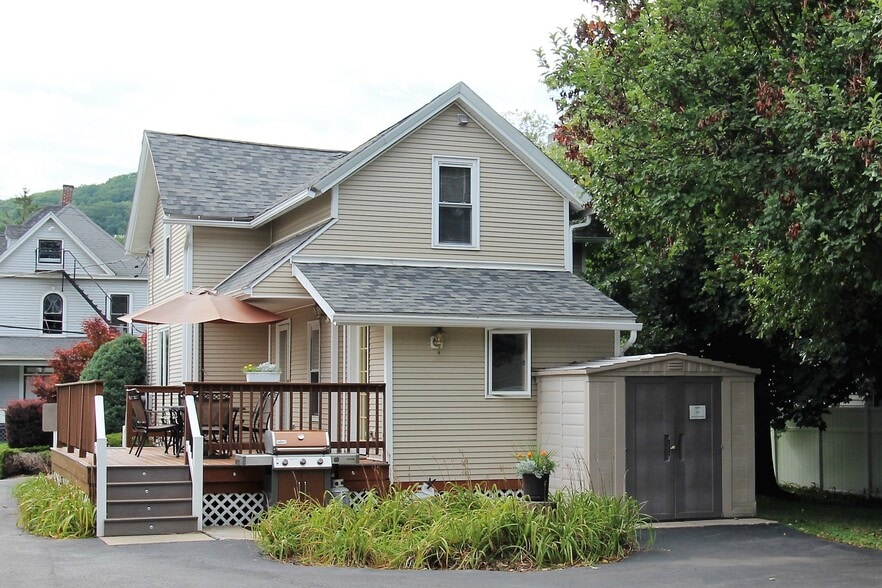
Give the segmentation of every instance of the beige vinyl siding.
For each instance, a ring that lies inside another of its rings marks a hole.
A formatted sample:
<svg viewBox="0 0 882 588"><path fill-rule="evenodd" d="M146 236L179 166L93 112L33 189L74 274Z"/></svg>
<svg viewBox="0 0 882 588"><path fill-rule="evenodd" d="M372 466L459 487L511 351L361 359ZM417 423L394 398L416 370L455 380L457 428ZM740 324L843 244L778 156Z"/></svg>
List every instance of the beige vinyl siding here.
<svg viewBox="0 0 882 588"><path fill-rule="evenodd" d="M446 328L445 344L441 354L429 348L428 341L432 328L396 328L393 333L393 412L394 424L393 457L396 482L424 481L430 477L442 480L514 478L513 453L536 440L536 399L485 398L484 329Z"/></svg>
<svg viewBox="0 0 882 588"><path fill-rule="evenodd" d="M272 242L275 243L292 236L298 234L307 229L327 220L331 217L331 195L329 191L310 201L306 202L272 222Z"/></svg>
<svg viewBox="0 0 882 588"><path fill-rule="evenodd" d="M252 296L256 298L274 297L289 298L303 298L311 300L311 296L309 294L296 278L293 277L290 263L284 263L253 288Z"/></svg>
<svg viewBox="0 0 882 588"><path fill-rule="evenodd" d="M204 327L204 341L205 381L244 381L242 367L248 363L260 363L268 360L269 356L268 340L270 328L266 325L213 324L208 322Z"/></svg>
<svg viewBox="0 0 882 588"><path fill-rule="evenodd" d="M242 229L228 229L212 227L193 227L193 287L213 287L259 253L269 245L269 229L263 228L250 230Z"/></svg>
<svg viewBox="0 0 882 588"><path fill-rule="evenodd" d="M383 383L386 381L385 374L385 359L384 327L379 325L369 326L369 337L370 341L369 354L369 383Z"/></svg>
<svg viewBox="0 0 882 588"><path fill-rule="evenodd" d="M454 104L342 184L339 191L339 221L304 249L304 254L433 259L451 259L476 262L512 262L563 267L565 259L564 200L536 176L474 121L465 126L457 125L457 114L464 110ZM480 158L480 250L432 249L432 159L434 155Z"/></svg>
<svg viewBox="0 0 882 588"><path fill-rule="evenodd" d="M532 331L532 370L566 365L575 362L583 362L588 360L605 358L614 356L614 331L587 330L583 331L573 330L549 330L537 329Z"/></svg>
<svg viewBox="0 0 882 588"><path fill-rule="evenodd" d="M166 278L165 271L164 213L159 201L156 207L150 244L152 252L148 259L149 268L148 303L152 305L170 299L184 291L184 251L188 229L182 225L170 225L171 254L170 275ZM183 339L184 327L179 324L169 327L169 384L179 383L183 377ZM148 364L148 382L152 384L158 383L159 375L159 342L158 327L152 326L148 328L147 360Z"/></svg>

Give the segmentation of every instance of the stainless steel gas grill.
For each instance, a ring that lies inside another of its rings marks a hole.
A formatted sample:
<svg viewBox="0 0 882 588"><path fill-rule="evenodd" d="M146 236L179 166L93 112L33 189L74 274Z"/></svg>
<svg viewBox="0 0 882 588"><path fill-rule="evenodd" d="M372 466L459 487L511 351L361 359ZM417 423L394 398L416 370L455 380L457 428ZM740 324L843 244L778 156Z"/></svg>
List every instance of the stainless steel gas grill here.
<svg viewBox="0 0 882 588"><path fill-rule="evenodd" d="M272 457L270 488L270 503L283 502L293 499L312 499L324 504L331 489L331 474L333 465L330 453L330 444L328 432L322 431L276 431L268 430L265 434L265 452Z"/></svg>

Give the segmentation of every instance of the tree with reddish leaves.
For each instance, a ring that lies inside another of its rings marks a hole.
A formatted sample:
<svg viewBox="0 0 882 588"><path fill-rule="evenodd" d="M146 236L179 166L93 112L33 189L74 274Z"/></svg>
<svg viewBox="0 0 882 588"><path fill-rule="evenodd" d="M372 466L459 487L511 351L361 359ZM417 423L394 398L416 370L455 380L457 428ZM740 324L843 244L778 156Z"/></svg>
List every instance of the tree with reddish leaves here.
<svg viewBox="0 0 882 588"><path fill-rule="evenodd" d="M56 402L56 384L66 383L78 381L87 364L98 349L105 343L115 339L120 333L115 329L109 326L100 317L93 317L84 321L82 326L87 339L77 343L67 349L60 348L55 350L54 354L48 361L49 366L53 368L53 373L47 376L41 376L34 378L33 387L33 393L46 402Z"/></svg>

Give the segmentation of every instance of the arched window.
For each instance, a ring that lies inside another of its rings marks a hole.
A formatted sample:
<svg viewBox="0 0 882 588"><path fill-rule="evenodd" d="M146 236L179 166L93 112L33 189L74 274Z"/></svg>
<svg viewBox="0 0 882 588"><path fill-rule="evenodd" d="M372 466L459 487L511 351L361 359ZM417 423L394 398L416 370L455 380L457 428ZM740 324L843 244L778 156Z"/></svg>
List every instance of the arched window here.
<svg viewBox="0 0 882 588"><path fill-rule="evenodd" d="M44 334L58 334L62 333L63 327L63 317L64 303L62 298L59 294L51 293L44 297L43 301L42 318L42 330Z"/></svg>

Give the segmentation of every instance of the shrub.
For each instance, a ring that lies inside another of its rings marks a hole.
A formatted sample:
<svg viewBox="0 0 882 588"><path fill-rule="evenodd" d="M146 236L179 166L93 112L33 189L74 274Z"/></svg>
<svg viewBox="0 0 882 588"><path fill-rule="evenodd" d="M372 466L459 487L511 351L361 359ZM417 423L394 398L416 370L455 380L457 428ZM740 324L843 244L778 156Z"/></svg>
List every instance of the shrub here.
<svg viewBox="0 0 882 588"><path fill-rule="evenodd" d="M81 380L104 380L105 423L107 432L121 432L125 417L125 389L127 385L136 385L146 383L146 358L144 348L138 338L130 335L122 335L117 338L101 346L94 354L81 375Z"/></svg>
<svg viewBox="0 0 882 588"><path fill-rule="evenodd" d="M41 475L18 484L13 490L13 495L18 499L20 512L19 525L32 534L45 537L60 538L76 538L91 537L95 535L97 517L95 507L86 494L72 484L60 482L51 476Z"/></svg>
<svg viewBox="0 0 882 588"><path fill-rule="evenodd" d="M308 501L292 501L272 507L256 524L254 531L258 546L270 556L303 564L388 568L503 569L517 570L588 564L621 559L638 547L638 531L648 526L648 520L632 497L606 497L587 492L554 494L552 507L534 505L512 496L498 497L460 487L453 487L443 493L424 499L417 498L413 490L393 491L383 499L372 493L357 509L334 500L326 507Z"/></svg>
<svg viewBox="0 0 882 588"><path fill-rule="evenodd" d="M38 399L29 399L11 401L6 408L6 428L8 447L15 448L48 445L52 444L52 432L42 432L42 409L43 401Z"/></svg>
<svg viewBox="0 0 882 588"><path fill-rule="evenodd" d="M109 447L122 447L122 432L115 432L113 433L107 433L106 435L107 439L107 443Z"/></svg>

